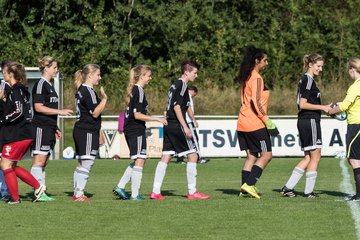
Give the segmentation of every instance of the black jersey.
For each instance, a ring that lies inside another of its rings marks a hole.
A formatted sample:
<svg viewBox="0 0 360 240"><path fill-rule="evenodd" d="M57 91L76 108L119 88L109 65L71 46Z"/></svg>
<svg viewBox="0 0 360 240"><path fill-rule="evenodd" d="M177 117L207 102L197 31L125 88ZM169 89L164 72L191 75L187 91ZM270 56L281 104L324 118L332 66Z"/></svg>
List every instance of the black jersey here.
<svg viewBox="0 0 360 240"><path fill-rule="evenodd" d="M133 129L138 127L145 128L145 122L140 120L135 119L134 112L138 112L142 113L146 115L148 111L148 103L144 93L144 91L142 87L136 84L133 88L130 97L130 101L127 107L125 118L124 129L125 131L130 129L131 128Z"/></svg>
<svg viewBox="0 0 360 240"><path fill-rule="evenodd" d="M320 96L321 98L320 90L318 89L314 80L310 75L306 74L304 74L300 80L298 86L297 100L298 108L298 118L301 119L310 119L308 118L320 119L321 117L321 110L310 110L300 109L300 98L304 98L307 99L308 103L319 105L321 105L321 101Z"/></svg>
<svg viewBox="0 0 360 240"><path fill-rule="evenodd" d="M54 109L58 109L58 96L53 85L47 80L43 78L42 78L36 82L33 87L32 92L33 109L34 109L33 123L36 125L47 126L57 128L57 115L46 115L42 113L37 112L35 109L35 103L41 103L45 106Z"/></svg>
<svg viewBox="0 0 360 240"><path fill-rule="evenodd" d="M179 105L181 109L182 114L185 121L186 113L190 104L190 99L188 91L187 83L181 79L177 79L170 87L168 93L168 99L166 116L168 121L175 121L179 122L175 113L174 108L177 105Z"/></svg>
<svg viewBox="0 0 360 240"><path fill-rule="evenodd" d="M101 113L98 118L93 118L92 114L97 106L100 102L100 99L94 89L88 85L82 84L78 89L75 95L76 115L76 120L75 127L80 128L86 130L100 130L101 126Z"/></svg>
<svg viewBox="0 0 360 240"><path fill-rule="evenodd" d="M27 139L32 139L31 118L32 116L30 104L30 94L28 91L27 87L20 84L15 84L9 89L8 94L3 106L3 110L4 112L1 118L1 126L2 124L1 132L2 144L10 143Z"/></svg>
<svg viewBox="0 0 360 240"><path fill-rule="evenodd" d="M3 108L4 102L8 93L9 92L11 87L10 86L8 83L3 80L1 80L0 85L0 90L3 90L4 91L5 99L0 99L0 119L3 115Z"/></svg>

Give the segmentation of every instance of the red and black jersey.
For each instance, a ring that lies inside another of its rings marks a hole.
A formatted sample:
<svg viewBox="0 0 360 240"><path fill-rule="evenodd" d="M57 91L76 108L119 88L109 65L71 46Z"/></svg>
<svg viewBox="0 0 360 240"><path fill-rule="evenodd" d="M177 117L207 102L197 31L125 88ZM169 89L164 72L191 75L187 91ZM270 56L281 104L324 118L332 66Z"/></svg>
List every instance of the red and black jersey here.
<svg viewBox="0 0 360 240"><path fill-rule="evenodd" d="M170 87L168 93L168 99L166 117L167 115L167 120L171 121L175 121L179 122L175 113L174 108L176 105L180 105L181 111L185 121L186 122L185 118L187 110L190 105L190 99L188 91L187 83L181 79L177 79Z"/></svg>
<svg viewBox="0 0 360 240"><path fill-rule="evenodd" d="M136 84L133 88L130 97L130 101L127 107L127 109L125 117L124 130L134 129L139 127L144 128L145 128L145 122L140 120L135 119L134 112L138 112L142 113L146 115L148 111L148 103L144 93L144 91L142 87Z"/></svg>
<svg viewBox="0 0 360 240"><path fill-rule="evenodd" d="M297 100L298 108L298 118L301 119L310 119L308 118L320 119L321 117L321 111L319 110L311 110L301 109L299 103L300 105L300 98L306 98L308 103L317 105L321 105L321 96L320 91L316 85L315 81L314 81L313 77L308 74L304 74L300 80L298 86Z"/></svg>
<svg viewBox="0 0 360 240"><path fill-rule="evenodd" d="M76 113L76 120L75 127L80 128L86 130L100 130L101 126L101 113L98 118L94 118L92 115L95 109L100 102L100 99L95 91L90 85L82 84L78 89L75 95Z"/></svg>
<svg viewBox="0 0 360 240"><path fill-rule="evenodd" d="M1 139L3 144L19 141L27 139L32 139L31 119L32 115L30 104L30 94L28 91L27 87L20 84L15 84L8 91L6 100L3 106L3 115L1 118L1 126L2 124L1 133Z"/></svg>
<svg viewBox="0 0 360 240"><path fill-rule="evenodd" d="M35 103L41 103L45 106L54 109L58 109L58 95L55 90L54 86L49 81L44 78L41 78L41 79L37 81L33 87L32 91L32 95L33 107L34 111L33 122L35 125L46 126L57 128L57 115L46 115L42 113L37 112L35 109Z"/></svg>

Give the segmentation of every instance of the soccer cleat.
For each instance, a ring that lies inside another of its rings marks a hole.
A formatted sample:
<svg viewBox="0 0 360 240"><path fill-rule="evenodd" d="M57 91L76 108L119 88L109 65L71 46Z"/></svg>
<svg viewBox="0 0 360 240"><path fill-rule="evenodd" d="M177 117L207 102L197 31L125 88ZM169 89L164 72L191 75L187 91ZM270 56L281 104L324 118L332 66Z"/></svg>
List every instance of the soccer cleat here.
<svg viewBox="0 0 360 240"><path fill-rule="evenodd" d="M51 197L50 197L44 192L41 196L41 197L36 200L39 202L47 202L54 201L55 199Z"/></svg>
<svg viewBox="0 0 360 240"><path fill-rule="evenodd" d="M198 163L200 164L204 164L210 161L209 159L205 159L201 158L203 159L199 159Z"/></svg>
<svg viewBox="0 0 360 240"><path fill-rule="evenodd" d="M283 196L290 197L296 197L296 195L292 189L290 189L285 186L284 185L281 189L281 193Z"/></svg>
<svg viewBox="0 0 360 240"><path fill-rule="evenodd" d="M73 201L86 202L90 202L93 200L83 195L78 197L76 197L75 194L72 198Z"/></svg>
<svg viewBox="0 0 360 240"><path fill-rule="evenodd" d="M6 202L8 202L11 198L11 196L9 195L6 195L2 196L0 200Z"/></svg>
<svg viewBox="0 0 360 240"><path fill-rule="evenodd" d="M121 188L117 187L113 189L113 194L119 198L124 200L128 200L129 198L128 194L127 194L123 188Z"/></svg>
<svg viewBox="0 0 360 240"><path fill-rule="evenodd" d="M20 198L19 200L14 200L10 198L6 203L12 205L18 204L21 203L21 202Z"/></svg>
<svg viewBox="0 0 360 240"><path fill-rule="evenodd" d="M353 196L349 199L347 199L347 201L351 201L355 202L360 201L360 196L355 195Z"/></svg>
<svg viewBox="0 0 360 240"><path fill-rule="evenodd" d="M240 191L240 192L239 196L244 198L248 198L253 197L251 195L246 192Z"/></svg>
<svg viewBox="0 0 360 240"><path fill-rule="evenodd" d="M133 198L132 196L130 199L131 200L140 201L138 200L142 201L140 200L145 200L145 198L141 195L139 195Z"/></svg>
<svg viewBox="0 0 360 240"><path fill-rule="evenodd" d="M260 199L260 197L256 191L254 186L250 186L245 183L241 186L241 190L247 192L249 194L253 197L257 199Z"/></svg>
<svg viewBox="0 0 360 240"><path fill-rule="evenodd" d="M315 192L312 192L308 194L304 194L304 197L309 198L316 198L321 197L319 195L314 193Z"/></svg>
<svg viewBox="0 0 360 240"><path fill-rule="evenodd" d="M165 199L164 198L164 197L161 193L157 194L153 192L152 192L150 196L150 199L159 200Z"/></svg>
<svg viewBox="0 0 360 240"><path fill-rule="evenodd" d="M203 194L199 192L195 192L194 194L187 194L187 199L191 200L196 199L207 199L210 197L207 195Z"/></svg>
<svg viewBox="0 0 360 240"><path fill-rule="evenodd" d="M34 195L35 199L32 201L35 202L44 194L46 190L46 186L44 185L40 185L40 187L34 191Z"/></svg>

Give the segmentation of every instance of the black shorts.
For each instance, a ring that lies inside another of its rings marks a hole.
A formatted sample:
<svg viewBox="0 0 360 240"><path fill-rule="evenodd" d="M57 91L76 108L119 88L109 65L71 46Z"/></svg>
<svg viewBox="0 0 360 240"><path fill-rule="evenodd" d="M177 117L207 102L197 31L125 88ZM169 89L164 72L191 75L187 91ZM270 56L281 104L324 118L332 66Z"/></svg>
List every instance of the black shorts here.
<svg viewBox="0 0 360 240"><path fill-rule="evenodd" d="M33 136L35 136L32 147L32 151L31 155L38 155L36 154L45 155L50 155L52 150L53 150L56 142L56 136L55 138L56 129L51 127L41 126L42 127L34 125L33 124L32 130L33 128Z"/></svg>
<svg viewBox="0 0 360 240"><path fill-rule="evenodd" d="M308 151L320 148L322 148L322 139L321 132L320 119L298 119L297 126L299 133L300 143L302 152L303 151Z"/></svg>
<svg viewBox="0 0 360 240"><path fill-rule="evenodd" d="M243 150L248 150L252 153L271 152L272 150L271 142L269 134L265 127L263 128L258 130L250 132L237 131L238 141L240 146L240 150L245 151Z"/></svg>
<svg viewBox="0 0 360 240"><path fill-rule="evenodd" d="M347 158L351 159L355 159L360 160L360 124L349 124L347 125L346 144L347 154Z"/></svg>
<svg viewBox="0 0 360 240"><path fill-rule="evenodd" d="M77 158L80 160L93 160L96 158L99 147L99 130L92 131L90 130L86 130L75 127L74 126L73 132L73 136L75 144Z"/></svg>
<svg viewBox="0 0 360 240"><path fill-rule="evenodd" d="M163 152L164 155L172 155L177 154L178 157L187 156L188 154L196 152L196 149L193 138L187 138L180 123L173 123L169 121L167 126L164 126Z"/></svg>
<svg viewBox="0 0 360 240"><path fill-rule="evenodd" d="M130 152L130 158L134 160L139 158L146 159L146 147L147 149L146 142L146 130L141 128L137 128L137 129L126 130L124 133Z"/></svg>

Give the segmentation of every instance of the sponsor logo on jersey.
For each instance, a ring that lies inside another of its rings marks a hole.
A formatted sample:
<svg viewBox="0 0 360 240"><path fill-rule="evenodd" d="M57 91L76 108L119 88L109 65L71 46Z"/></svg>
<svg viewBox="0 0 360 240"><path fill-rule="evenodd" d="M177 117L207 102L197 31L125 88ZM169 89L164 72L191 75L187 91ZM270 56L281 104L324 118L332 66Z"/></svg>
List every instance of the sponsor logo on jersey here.
<svg viewBox="0 0 360 240"><path fill-rule="evenodd" d="M10 152L12 148L12 147L8 145L7 147L6 145L5 152L6 150L5 154L6 156L10 156Z"/></svg>

